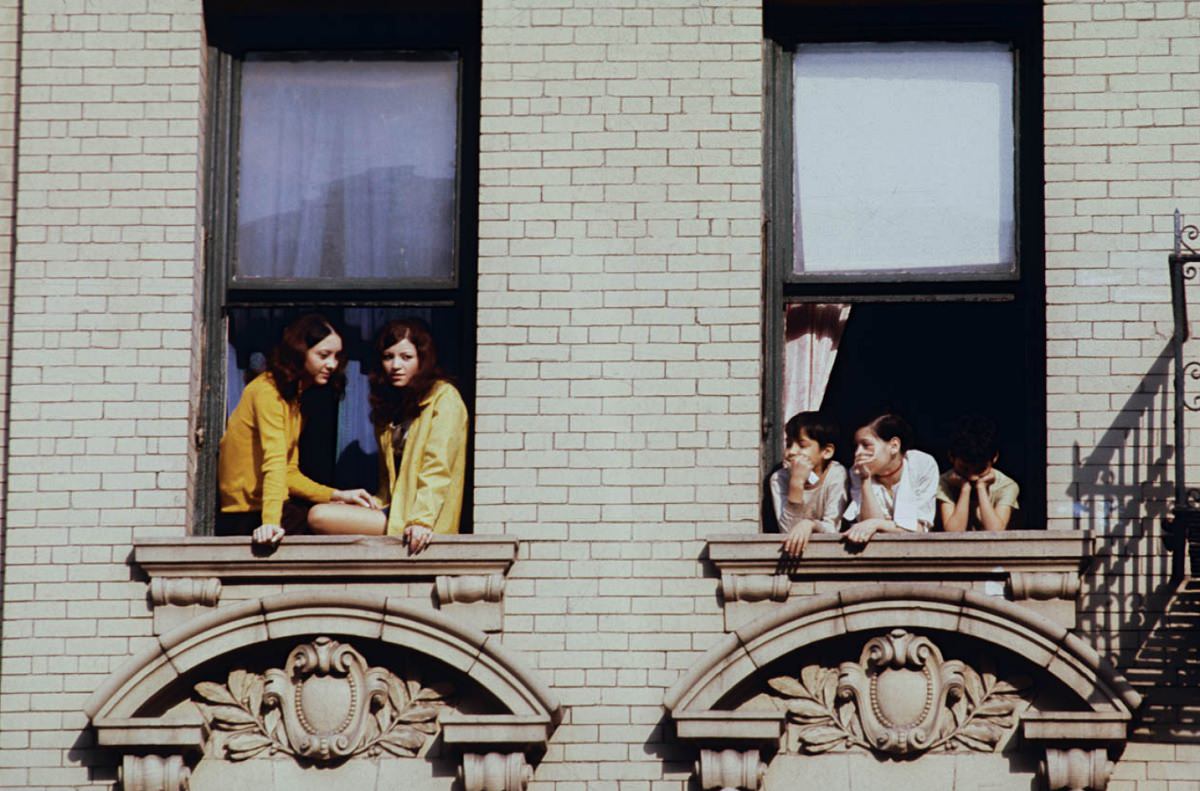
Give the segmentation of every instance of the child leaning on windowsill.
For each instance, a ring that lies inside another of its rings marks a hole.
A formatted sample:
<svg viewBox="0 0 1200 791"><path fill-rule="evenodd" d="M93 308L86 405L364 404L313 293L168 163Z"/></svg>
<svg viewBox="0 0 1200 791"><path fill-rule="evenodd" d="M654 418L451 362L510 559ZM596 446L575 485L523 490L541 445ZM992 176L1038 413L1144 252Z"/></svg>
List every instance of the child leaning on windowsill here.
<svg viewBox="0 0 1200 791"><path fill-rule="evenodd" d="M802 412L792 417L785 426L786 444L783 466L769 477L769 488L779 531L784 534L781 550L786 557L796 558L802 554L813 532L837 533L847 501L847 474L845 468L834 459L838 427L817 412Z"/></svg>
<svg viewBox="0 0 1200 791"><path fill-rule="evenodd" d="M906 421L894 414L883 414L859 428L855 435L855 455L850 486L850 502L843 517L853 524L845 534L845 540L852 544L867 544L877 532L898 533L925 533L933 526L938 475L937 462L928 454L912 448L914 434Z"/></svg>
<svg viewBox="0 0 1200 791"><path fill-rule="evenodd" d="M937 497L942 526L946 532L962 532L968 530L1002 531L1007 528L1013 512L1018 508L1019 486L1014 480L994 467L999 455L996 425L989 419L978 417L967 417L960 420L951 437L949 456L952 468L939 478Z"/></svg>

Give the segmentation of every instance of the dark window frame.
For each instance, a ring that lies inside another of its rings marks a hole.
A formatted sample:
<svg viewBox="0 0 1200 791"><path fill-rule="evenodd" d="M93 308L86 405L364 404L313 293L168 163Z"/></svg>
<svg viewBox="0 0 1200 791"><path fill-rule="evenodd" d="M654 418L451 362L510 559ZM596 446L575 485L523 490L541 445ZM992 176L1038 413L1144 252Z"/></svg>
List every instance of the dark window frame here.
<svg viewBox="0 0 1200 791"><path fill-rule="evenodd" d="M948 5L931 2L879 2L865 5L816 2L791 3L776 1L764 5L764 323L765 378L763 410L761 471L765 475L777 464L787 415L782 415L784 341L782 324L785 305L797 302L841 302L854 303L1017 302L1021 313L1027 386L1021 396L1029 407L1025 436L1027 480L1021 481L1023 521L1029 528L1043 526L1046 516L1046 344L1044 278L1042 25L1041 6L1034 2ZM792 52L797 44L906 41L962 42L987 41L1007 43L1014 49L1015 199L1016 244L1014 273L937 273L797 274L793 272L793 209Z"/></svg>
<svg viewBox="0 0 1200 791"><path fill-rule="evenodd" d="M204 282L204 333L195 445L197 450L192 535L211 535L217 509L217 451L226 421L226 348L229 311L247 307L314 308L423 308L454 307L458 315L459 361L456 382L469 410L473 413L474 395L477 248L480 51L480 5L449 0L441 6L396 11L393 3L352 0L337 14L327 12L317 3L298 2L284 7L266 0L235 2L212 0L205 4L208 39L208 101L203 240ZM365 57L417 57L425 53L457 53L458 105L452 278L326 278L320 279L234 278L233 267L236 251L237 154L241 63L249 52L282 58ZM464 495L464 532L468 532L472 498L471 469Z"/></svg>

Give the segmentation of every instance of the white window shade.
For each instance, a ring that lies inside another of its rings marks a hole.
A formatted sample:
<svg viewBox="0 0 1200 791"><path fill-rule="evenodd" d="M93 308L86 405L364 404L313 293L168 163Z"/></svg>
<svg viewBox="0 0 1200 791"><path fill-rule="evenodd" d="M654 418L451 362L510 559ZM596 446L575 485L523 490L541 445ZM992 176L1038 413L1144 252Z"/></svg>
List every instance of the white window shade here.
<svg viewBox="0 0 1200 791"><path fill-rule="evenodd" d="M807 44L798 48L794 61L795 218L795 272L811 274L872 273L956 273L1003 274L1015 271L1013 74L1015 57L1006 45L990 43Z"/></svg>

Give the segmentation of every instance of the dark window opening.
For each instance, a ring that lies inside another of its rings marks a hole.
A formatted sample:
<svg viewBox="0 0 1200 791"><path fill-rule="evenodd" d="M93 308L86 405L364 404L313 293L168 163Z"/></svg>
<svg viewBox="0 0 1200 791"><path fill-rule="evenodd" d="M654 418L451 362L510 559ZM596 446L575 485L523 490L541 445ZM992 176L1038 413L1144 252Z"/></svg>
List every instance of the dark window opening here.
<svg viewBox="0 0 1200 791"><path fill-rule="evenodd" d="M784 422L797 411L820 409L840 424L843 437L836 457L849 466L854 429L883 411L895 411L914 425L920 449L932 454L946 471L948 439L955 418L973 413L995 420L1001 437L999 468L1021 484L1020 506L1008 528L1043 526L1045 517L1045 329L1042 202L1041 6L1024 2L951 6L919 2L860 5L768 2L764 9L767 81L765 210L768 252L763 472L769 471L782 457Z"/></svg>

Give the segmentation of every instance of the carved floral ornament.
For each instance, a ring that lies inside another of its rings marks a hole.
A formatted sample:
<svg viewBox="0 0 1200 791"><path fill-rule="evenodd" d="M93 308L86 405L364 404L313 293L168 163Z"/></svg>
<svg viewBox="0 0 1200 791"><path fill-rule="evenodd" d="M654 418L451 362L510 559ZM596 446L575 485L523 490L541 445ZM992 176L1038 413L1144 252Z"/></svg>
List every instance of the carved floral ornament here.
<svg viewBox="0 0 1200 791"><path fill-rule="evenodd" d="M226 685L206 681L195 685L196 700L213 730L208 753L237 762L264 754L287 754L312 763L334 763L359 755L377 756L385 753L402 757L416 757L440 728L438 719L451 689L438 683L425 688L414 674L403 678L382 667L369 667L360 652L325 636L292 649L283 669L270 669L259 675L237 668L229 674Z"/></svg>
<svg viewBox="0 0 1200 791"><path fill-rule="evenodd" d="M993 751L1015 724L1014 712L1024 703L1022 693L1031 683L1025 677L1002 681L987 666L977 671L960 660L946 660L931 639L894 628L889 634L867 641L858 662L842 662L837 670L816 665L804 666L798 678L782 676L768 680L775 695L783 699L788 712L787 752L819 753L835 749L859 747L900 757L911 757L934 750Z"/></svg>

